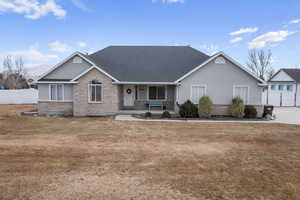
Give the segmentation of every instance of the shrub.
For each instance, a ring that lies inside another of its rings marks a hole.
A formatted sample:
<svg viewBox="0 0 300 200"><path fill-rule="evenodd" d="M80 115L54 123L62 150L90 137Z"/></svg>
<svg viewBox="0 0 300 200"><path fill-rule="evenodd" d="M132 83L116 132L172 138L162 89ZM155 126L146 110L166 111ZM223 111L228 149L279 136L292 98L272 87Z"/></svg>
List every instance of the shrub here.
<svg viewBox="0 0 300 200"><path fill-rule="evenodd" d="M161 118L171 118L171 114L167 111L164 111L161 116Z"/></svg>
<svg viewBox="0 0 300 200"><path fill-rule="evenodd" d="M198 109L199 113L199 117L210 118L212 113L213 105L213 104L211 100L208 96L204 96L199 100Z"/></svg>
<svg viewBox="0 0 300 200"><path fill-rule="evenodd" d="M245 107L242 99L238 97L237 97L232 100L231 111L232 116L238 118L243 118L244 116L244 111Z"/></svg>
<svg viewBox="0 0 300 200"><path fill-rule="evenodd" d="M145 115L146 118L148 118L152 117L152 113L150 112L146 112Z"/></svg>
<svg viewBox="0 0 300 200"><path fill-rule="evenodd" d="M244 110L245 116L245 118L256 118L257 116L257 108L256 110L255 106L251 105L246 105Z"/></svg>
<svg viewBox="0 0 300 200"><path fill-rule="evenodd" d="M197 118L199 116L198 113L198 109L196 105L194 104L189 100L188 99L185 103L180 106L179 111L180 116L186 118Z"/></svg>

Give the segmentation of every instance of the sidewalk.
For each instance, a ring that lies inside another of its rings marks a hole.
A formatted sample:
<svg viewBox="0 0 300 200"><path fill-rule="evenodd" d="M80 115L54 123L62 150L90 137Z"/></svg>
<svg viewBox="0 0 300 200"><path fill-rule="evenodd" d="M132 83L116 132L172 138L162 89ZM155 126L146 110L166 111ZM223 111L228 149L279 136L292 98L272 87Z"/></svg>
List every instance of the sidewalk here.
<svg viewBox="0 0 300 200"><path fill-rule="evenodd" d="M205 120L180 120L162 119L142 119L134 117L130 115L117 115L115 118L115 120L126 121L140 121L157 122L182 122L199 123L199 122L206 123L276 123L273 121L256 121L250 120L252 121L242 120Z"/></svg>

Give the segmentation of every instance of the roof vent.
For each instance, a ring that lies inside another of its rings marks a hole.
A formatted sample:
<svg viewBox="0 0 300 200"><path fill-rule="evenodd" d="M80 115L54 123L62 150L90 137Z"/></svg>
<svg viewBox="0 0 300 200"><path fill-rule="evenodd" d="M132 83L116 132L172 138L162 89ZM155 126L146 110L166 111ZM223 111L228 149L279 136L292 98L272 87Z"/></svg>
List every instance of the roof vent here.
<svg viewBox="0 0 300 200"><path fill-rule="evenodd" d="M215 63L218 64L226 64L226 60L222 57L219 57L215 59Z"/></svg>

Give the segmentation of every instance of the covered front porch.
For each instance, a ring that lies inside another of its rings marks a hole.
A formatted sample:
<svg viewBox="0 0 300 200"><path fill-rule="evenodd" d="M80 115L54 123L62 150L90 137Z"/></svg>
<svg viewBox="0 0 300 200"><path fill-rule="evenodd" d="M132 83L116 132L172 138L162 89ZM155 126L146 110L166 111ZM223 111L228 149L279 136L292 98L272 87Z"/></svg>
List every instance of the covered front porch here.
<svg viewBox="0 0 300 200"><path fill-rule="evenodd" d="M172 84L119 84L119 107L120 113L125 114L137 114L144 113L149 111L159 114L166 110L170 112L175 113L176 91L176 85Z"/></svg>

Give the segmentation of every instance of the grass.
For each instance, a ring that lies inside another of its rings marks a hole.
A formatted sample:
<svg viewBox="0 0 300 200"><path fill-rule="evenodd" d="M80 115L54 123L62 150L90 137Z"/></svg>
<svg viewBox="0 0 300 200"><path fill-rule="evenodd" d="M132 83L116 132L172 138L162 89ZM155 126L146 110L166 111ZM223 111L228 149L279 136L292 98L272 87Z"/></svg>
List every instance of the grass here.
<svg viewBox="0 0 300 200"><path fill-rule="evenodd" d="M242 199L300 199L300 126L277 124L184 123L150 122L126 122L103 118L62 118L28 117L18 115L21 111L32 110L34 106L11 106L0 106L0 199L101 199L212 199L216 200L223 199L229 200Z"/></svg>

